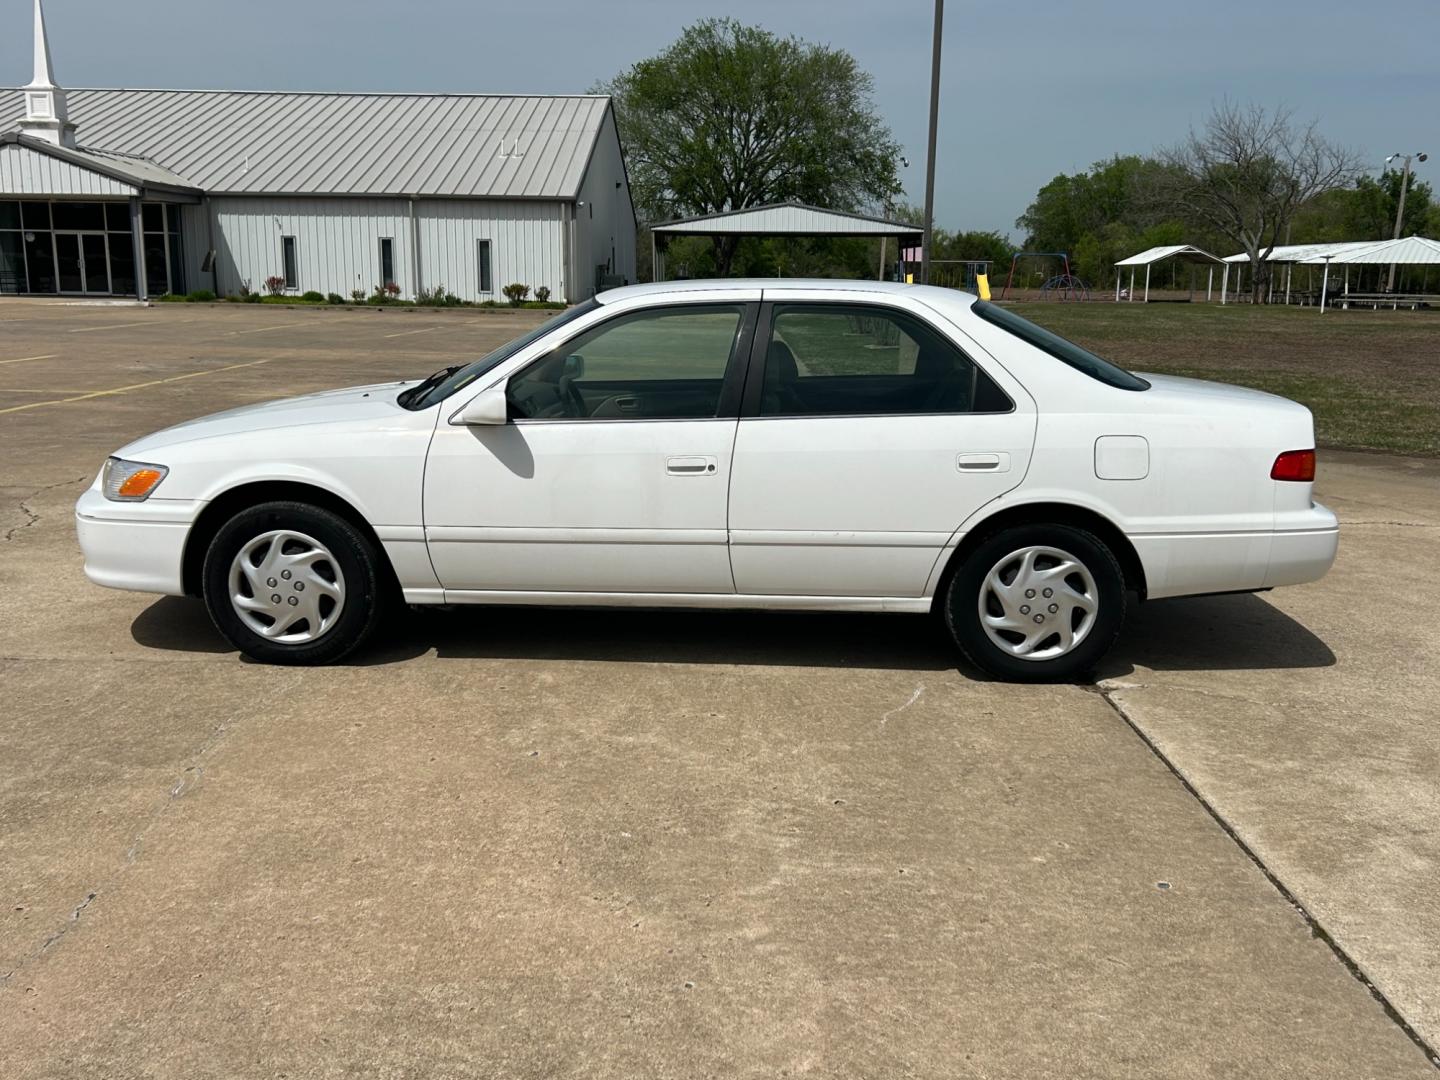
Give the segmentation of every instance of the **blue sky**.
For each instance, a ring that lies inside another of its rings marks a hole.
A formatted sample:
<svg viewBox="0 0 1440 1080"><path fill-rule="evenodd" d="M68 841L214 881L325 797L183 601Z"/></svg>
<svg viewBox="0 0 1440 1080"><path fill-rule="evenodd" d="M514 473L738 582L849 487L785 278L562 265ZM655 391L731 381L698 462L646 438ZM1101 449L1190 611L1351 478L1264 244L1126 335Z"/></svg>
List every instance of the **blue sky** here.
<svg viewBox="0 0 1440 1080"><path fill-rule="evenodd" d="M1377 167L1388 152L1426 150L1433 158L1422 170L1440 170L1440 0L1394 0L1358 6L1344 0L1211 0L1207 3L1033 0L1023 3L948 0L937 175L937 220L949 229L995 228L1020 238L1013 221L1047 179L1117 153L1144 152L1179 139L1221 99L1288 105ZM46 0L46 10L58 79L67 86L510 92L578 92L666 46L689 21L719 13L850 51L875 79L875 102L912 162L902 174L912 202L923 198L931 0L775 0L718 5L682 0L545 0L539 4L446 0ZM0 86L29 81L31 0L0 0Z"/></svg>

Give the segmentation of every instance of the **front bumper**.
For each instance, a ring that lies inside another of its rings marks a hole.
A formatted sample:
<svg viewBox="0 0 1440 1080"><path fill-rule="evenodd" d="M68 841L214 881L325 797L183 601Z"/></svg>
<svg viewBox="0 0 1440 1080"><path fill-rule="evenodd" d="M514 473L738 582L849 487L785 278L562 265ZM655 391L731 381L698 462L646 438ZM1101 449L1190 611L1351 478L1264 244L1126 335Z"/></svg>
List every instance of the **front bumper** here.
<svg viewBox="0 0 1440 1080"><path fill-rule="evenodd" d="M152 499L136 503L119 503L106 499L98 489L92 487L81 496L76 505L76 531L85 560L84 570L90 581L106 587L179 596L184 594L182 568L186 537L203 504L197 501Z"/></svg>

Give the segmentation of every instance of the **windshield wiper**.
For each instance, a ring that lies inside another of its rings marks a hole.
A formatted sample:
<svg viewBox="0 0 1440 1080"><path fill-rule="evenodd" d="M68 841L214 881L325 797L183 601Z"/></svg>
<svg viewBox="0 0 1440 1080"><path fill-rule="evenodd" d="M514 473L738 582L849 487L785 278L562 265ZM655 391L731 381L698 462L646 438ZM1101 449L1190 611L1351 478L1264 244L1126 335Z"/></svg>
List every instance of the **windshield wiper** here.
<svg viewBox="0 0 1440 1080"><path fill-rule="evenodd" d="M402 392L398 400L402 406L409 408L416 403L431 389L438 385L461 368L464 364L456 364L438 370L427 377L415 386Z"/></svg>

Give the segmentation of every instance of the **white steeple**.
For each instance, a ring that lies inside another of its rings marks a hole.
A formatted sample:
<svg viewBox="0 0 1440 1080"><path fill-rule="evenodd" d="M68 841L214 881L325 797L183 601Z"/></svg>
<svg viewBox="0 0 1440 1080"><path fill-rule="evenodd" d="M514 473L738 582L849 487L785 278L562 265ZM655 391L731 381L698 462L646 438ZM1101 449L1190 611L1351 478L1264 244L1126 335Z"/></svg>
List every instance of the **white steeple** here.
<svg viewBox="0 0 1440 1080"><path fill-rule="evenodd" d="M25 88L26 114L20 125L23 133L59 146L75 147L75 125L69 122L65 92L54 80L41 0L35 0L34 27L34 78Z"/></svg>

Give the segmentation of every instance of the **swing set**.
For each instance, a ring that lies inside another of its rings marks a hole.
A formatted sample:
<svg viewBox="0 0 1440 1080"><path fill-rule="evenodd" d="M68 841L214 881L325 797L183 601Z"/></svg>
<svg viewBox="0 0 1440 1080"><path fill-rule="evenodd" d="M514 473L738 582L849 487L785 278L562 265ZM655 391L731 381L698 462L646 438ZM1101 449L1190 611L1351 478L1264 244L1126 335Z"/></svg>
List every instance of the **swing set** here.
<svg viewBox="0 0 1440 1080"><path fill-rule="evenodd" d="M1041 252L1019 251L1013 253L1009 272L1000 299L1005 300L1013 284L1018 264L1022 258L1058 259L1062 272L1045 279L1040 288L1040 300L1052 299L1082 301L1090 298L1088 285L1072 273L1067 252Z"/></svg>

